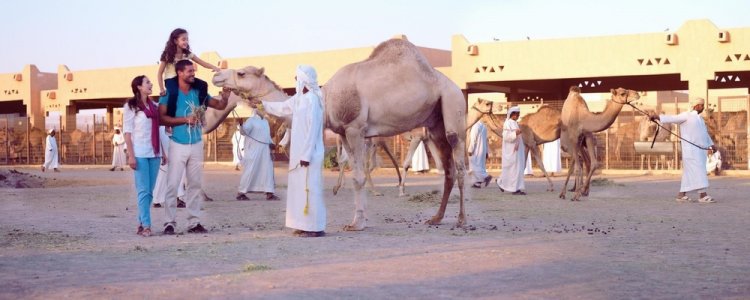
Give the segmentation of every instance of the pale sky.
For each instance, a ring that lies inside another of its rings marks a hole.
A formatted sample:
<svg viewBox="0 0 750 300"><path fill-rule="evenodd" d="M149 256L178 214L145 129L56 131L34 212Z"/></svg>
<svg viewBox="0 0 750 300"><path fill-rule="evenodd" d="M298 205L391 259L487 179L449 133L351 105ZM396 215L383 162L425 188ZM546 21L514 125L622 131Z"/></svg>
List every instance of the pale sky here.
<svg viewBox="0 0 750 300"><path fill-rule="evenodd" d="M419 46L449 49L452 35L461 33L471 42L491 41L496 38L502 41L575 37L676 31L687 19L709 19L720 28L750 27L750 0L680 0L622 0L618 1L570 0L566 1L542 0L449 1L443 0L415 1L341 1L337 0L293 1L184 0L180 1L141 0L119 1L97 0L21 0L4 2L0 24L0 73L17 73L27 64L36 64L43 72L56 72L58 64L66 64L72 71L148 65L155 65L171 30L181 26L189 31L191 48L197 53L216 51L225 58L291 53L373 46L401 32Z"/></svg>

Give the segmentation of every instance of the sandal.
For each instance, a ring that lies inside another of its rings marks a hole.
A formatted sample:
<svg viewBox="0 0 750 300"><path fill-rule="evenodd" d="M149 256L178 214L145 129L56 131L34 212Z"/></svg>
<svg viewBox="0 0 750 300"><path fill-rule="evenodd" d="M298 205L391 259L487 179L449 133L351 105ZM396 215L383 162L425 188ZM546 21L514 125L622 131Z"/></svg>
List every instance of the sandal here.
<svg viewBox="0 0 750 300"><path fill-rule="evenodd" d="M236 199L238 201L247 201L251 200L245 195L246 194L241 193L237 194Z"/></svg>
<svg viewBox="0 0 750 300"><path fill-rule="evenodd" d="M137 230L136 234L139 235L141 235L143 233L144 229L145 228L141 225L139 225L137 229Z"/></svg>
<svg viewBox="0 0 750 300"><path fill-rule="evenodd" d="M266 199L268 201L277 201L281 199L277 196L278 195L272 194L270 195L272 196L267 196Z"/></svg>
<svg viewBox="0 0 750 300"><path fill-rule="evenodd" d="M470 187L475 188L481 188L481 182L479 182L472 184L472 186Z"/></svg>
<svg viewBox="0 0 750 300"><path fill-rule="evenodd" d="M678 196L675 200L675 201L680 202L692 202L692 198L691 200L687 195L685 195L681 197Z"/></svg>
<svg viewBox="0 0 750 300"><path fill-rule="evenodd" d="M512 193L512 195L528 195L523 191L519 190L517 191Z"/></svg>
<svg viewBox="0 0 750 300"><path fill-rule="evenodd" d="M147 227L139 234L144 237L148 237L152 235L152 233L150 227Z"/></svg>
<svg viewBox="0 0 750 300"><path fill-rule="evenodd" d="M703 203L716 203L716 202L711 196L707 195L698 200L698 202Z"/></svg>
<svg viewBox="0 0 750 300"><path fill-rule="evenodd" d="M490 182L491 181L493 177L490 175L488 175L484 180L484 186L487 187Z"/></svg>

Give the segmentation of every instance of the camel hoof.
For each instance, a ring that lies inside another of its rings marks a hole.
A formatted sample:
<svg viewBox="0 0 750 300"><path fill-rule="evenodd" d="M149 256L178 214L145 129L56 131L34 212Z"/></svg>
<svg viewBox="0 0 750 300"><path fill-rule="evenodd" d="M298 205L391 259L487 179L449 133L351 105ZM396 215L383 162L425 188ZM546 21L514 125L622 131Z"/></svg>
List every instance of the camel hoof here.
<svg viewBox="0 0 750 300"><path fill-rule="evenodd" d="M338 189L339 188L333 188L332 191L333 195L337 195Z"/></svg>
<svg viewBox="0 0 750 300"><path fill-rule="evenodd" d="M359 225L352 224L344 226L343 230L346 231L363 231L364 229L364 225Z"/></svg>
<svg viewBox="0 0 750 300"><path fill-rule="evenodd" d="M375 197L384 196L384 194L382 193L373 191L372 193L371 191L372 196L377 196Z"/></svg>
<svg viewBox="0 0 750 300"><path fill-rule="evenodd" d="M461 228L463 228L466 224L465 218L463 217L459 217L459 218L456 224L456 227Z"/></svg>
<svg viewBox="0 0 750 300"><path fill-rule="evenodd" d="M425 224L430 225L440 225L442 218L439 218L435 216L431 218L432 219L426 221Z"/></svg>
<svg viewBox="0 0 750 300"><path fill-rule="evenodd" d="M399 193L399 197L407 197L410 195L407 193Z"/></svg>
<svg viewBox="0 0 750 300"><path fill-rule="evenodd" d="M566 198L565 194L560 194L559 197L561 199L566 199Z"/></svg>

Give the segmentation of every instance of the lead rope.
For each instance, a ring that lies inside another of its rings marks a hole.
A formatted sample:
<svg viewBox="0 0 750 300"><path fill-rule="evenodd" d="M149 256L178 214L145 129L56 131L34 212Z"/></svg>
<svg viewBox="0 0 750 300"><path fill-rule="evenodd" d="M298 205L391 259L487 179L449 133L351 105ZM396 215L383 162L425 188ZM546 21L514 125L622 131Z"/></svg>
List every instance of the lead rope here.
<svg viewBox="0 0 750 300"><path fill-rule="evenodd" d="M705 150L711 150L711 148L705 147L700 146L693 142L686 139L675 133L666 127L661 124L662 123L655 120L650 120L655 123L656 123L658 127L654 136L654 140L652 142L651 148L653 148L656 138L657 133L658 135L659 128L663 129L669 133L677 137L681 140L686 142L700 149ZM646 116L650 118L650 117L647 113L633 105L632 103L628 102L629 103L624 103L630 106L637 111ZM618 103L620 103L612 99L611 101Z"/></svg>
<svg viewBox="0 0 750 300"><path fill-rule="evenodd" d="M306 168L305 193L306 193L306 204L303 212L305 216L307 216L309 212L309 182L308 184L309 176L309 166L304 168Z"/></svg>

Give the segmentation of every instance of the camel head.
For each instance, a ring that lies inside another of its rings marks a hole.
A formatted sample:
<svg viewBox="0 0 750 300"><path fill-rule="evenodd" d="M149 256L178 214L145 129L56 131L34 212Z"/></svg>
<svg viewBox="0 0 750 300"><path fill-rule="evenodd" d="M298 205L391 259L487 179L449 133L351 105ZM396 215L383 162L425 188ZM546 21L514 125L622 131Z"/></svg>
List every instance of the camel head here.
<svg viewBox="0 0 750 300"><path fill-rule="evenodd" d="M493 110L493 102L489 100L479 98L472 106L469 110L466 120L467 122L467 129L470 129L477 121L481 119L483 115L491 115Z"/></svg>
<svg viewBox="0 0 750 300"><path fill-rule="evenodd" d="M236 94L249 101L258 100L274 92L281 91L281 88L268 78L264 73L264 68L257 68L252 66L248 66L241 69L227 69L216 72L212 80L213 84L219 87L225 87L230 89Z"/></svg>
<svg viewBox="0 0 750 300"><path fill-rule="evenodd" d="M269 98L281 99L280 97L287 98L286 94L272 81L264 74L264 69L249 66L241 69L227 69L216 72L211 82L216 86L228 88L234 92L230 96L227 107L223 110L216 110L210 107L206 110L203 128L203 133L208 133L216 129L228 116L234 109L238 105L244 102L245 104L256 103L262 100L275 101Z"/></svg>
<svg viewBox="0 0 750 300"><path fill-rule="evenodd" d="M620 87L616 89L611 89L612 97L612 101L622 104L627 104L640 98L639 92L632 90L628 90Z"/></svg>

